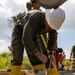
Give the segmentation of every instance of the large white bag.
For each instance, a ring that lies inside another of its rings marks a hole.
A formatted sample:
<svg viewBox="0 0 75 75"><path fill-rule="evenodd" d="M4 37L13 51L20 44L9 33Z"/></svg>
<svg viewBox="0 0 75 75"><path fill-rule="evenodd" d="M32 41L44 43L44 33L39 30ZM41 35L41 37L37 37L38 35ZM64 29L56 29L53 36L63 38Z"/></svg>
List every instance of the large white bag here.
<svg viewBox="0 0 75 75"><path fill-rule="evenodd" d="M68 1L66 0L37 0L38 3L43 7L47 9L56 8L63 4L65 1Z"/></svg>

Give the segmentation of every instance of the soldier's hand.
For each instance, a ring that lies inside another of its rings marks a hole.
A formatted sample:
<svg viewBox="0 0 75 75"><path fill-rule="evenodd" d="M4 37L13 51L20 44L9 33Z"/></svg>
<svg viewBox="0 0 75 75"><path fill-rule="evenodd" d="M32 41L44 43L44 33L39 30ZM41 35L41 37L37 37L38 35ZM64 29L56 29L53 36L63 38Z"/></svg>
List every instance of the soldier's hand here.
<svg viewBox="0 0 75 75"><path fill-rule="evenodd" d="M38 52L35 54L40 61L42 61L42 63L46 63L48 60L48 58L42 53Z"/></svg>

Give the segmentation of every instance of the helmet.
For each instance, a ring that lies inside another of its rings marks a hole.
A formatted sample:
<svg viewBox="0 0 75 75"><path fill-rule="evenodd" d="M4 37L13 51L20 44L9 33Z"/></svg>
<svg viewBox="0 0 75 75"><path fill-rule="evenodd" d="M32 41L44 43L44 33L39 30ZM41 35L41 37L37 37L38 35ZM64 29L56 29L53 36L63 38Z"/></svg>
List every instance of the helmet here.
<svg viewBox="0 0 75 75"><path fill-rule="evenodd" d="M60 28L65 19L65 11L63 9L59 8L51 11L49 10L51 9L47 9L45 13L45 15L47 22L52 29L57 30Z"/></svg>

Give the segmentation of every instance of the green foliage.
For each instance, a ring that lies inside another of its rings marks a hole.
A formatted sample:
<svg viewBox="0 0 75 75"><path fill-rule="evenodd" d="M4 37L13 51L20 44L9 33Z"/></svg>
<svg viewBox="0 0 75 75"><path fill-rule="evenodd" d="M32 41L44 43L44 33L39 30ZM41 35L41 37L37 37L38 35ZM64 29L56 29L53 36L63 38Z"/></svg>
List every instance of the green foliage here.
<svg viewBox="0 0 75 75"><path fill-rule="evenodd" d="M1 70L5 70L10 68L10 65L11 53L4 53L0 54L0 68Z"/></svg>
<svg viewBox="0 0 75 75"><path fill-rule="evenodd" d="M72 68L72 62L69 60L65 60L63 61L64 67L64 69L67 70L71 70Z"/></svg>
<svg viewBox="0 0 75 75"><path fill-rule="evenodd" d="M2 70L6 70L10 69L11 64L10 66L11 62L12 54L10 53L4 53L0 54L0 69ZM22 70L28 69L29 71L31 69L31 65L29 60L27 56L24 56L23 59L22 66ZM64 69L67 70L71 70L72 66L72 62L69 61L69 60L65 60L63 61Z"/></svg>
<svg viewBox="0 0 75 75"><path fill-rule="evenodd" d="M24 17L26 13L24 11L23 13L19 13L17 16L13 16L12 18L14 23L16 23L16 24L20 22L18 21L20 21L22 17Z"/></svg>
<svg viewBox="0 0 75 75"><path fill-rule="evenodd" d="M9 57L13 54L9 53L3 52L5 53L0 54L0 57L5 57L3 58Z"/></svg>
<svg viewBox="0 0 75 75"><path fill-rule="evenodd" d="M6 70L10 69L10 68L11 64L10 66L11 62L12 54L10 53L1 53L0 56L0 70ZM27 69L31 69L30 63L27 56L24 56L23 60L22 69L23 70Z"/></svg>
<svg viewBox="0 0 75 75"><path fill-rule="evenodd" d="M29 60L27 56L24 56L22 66L23 71L25 69L29 69L30 70L31 69L31 65Z"/></svg>

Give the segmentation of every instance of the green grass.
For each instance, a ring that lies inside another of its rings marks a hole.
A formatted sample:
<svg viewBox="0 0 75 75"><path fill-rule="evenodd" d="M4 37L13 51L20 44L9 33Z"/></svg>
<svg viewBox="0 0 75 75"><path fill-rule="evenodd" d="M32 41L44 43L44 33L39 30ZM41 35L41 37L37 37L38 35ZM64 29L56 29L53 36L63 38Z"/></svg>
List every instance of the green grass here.
<svg viewBox="0 0 75 75"><path fill-rule="evenodd" d="M12 55L11 53L1 53L0 56L0 70L6 70L10 69L10 68L11 64L10 66L11 62L10 64ZM31 65L29 61L27 56L24 56L23 59L22 65L21 69L23 70L27 69L30 70L31 69ZM72 68L72 62L68 61L70 60L65 60L63 61L64 67L64 69L67 70L71 70Z"/></svg>
<svg viewBox="0 0 75 75"><path fill-rule="evenodd" d="M10 61L11 63L12 54L10 53L3 53L1 54L0 55L0 70L6 70L10 69L10 65L11 67L10 63L11 65ZM22 70L28 69L31 69L31 66L27 56L25 56L23 57Z"/></svg>
<svg viewBox="0 0 75 75"><path fill-rule="evenodd" d="M63 61L64 69L67 70L71 70L72 68L72 62L69 60L65 60Z"/></svg>

